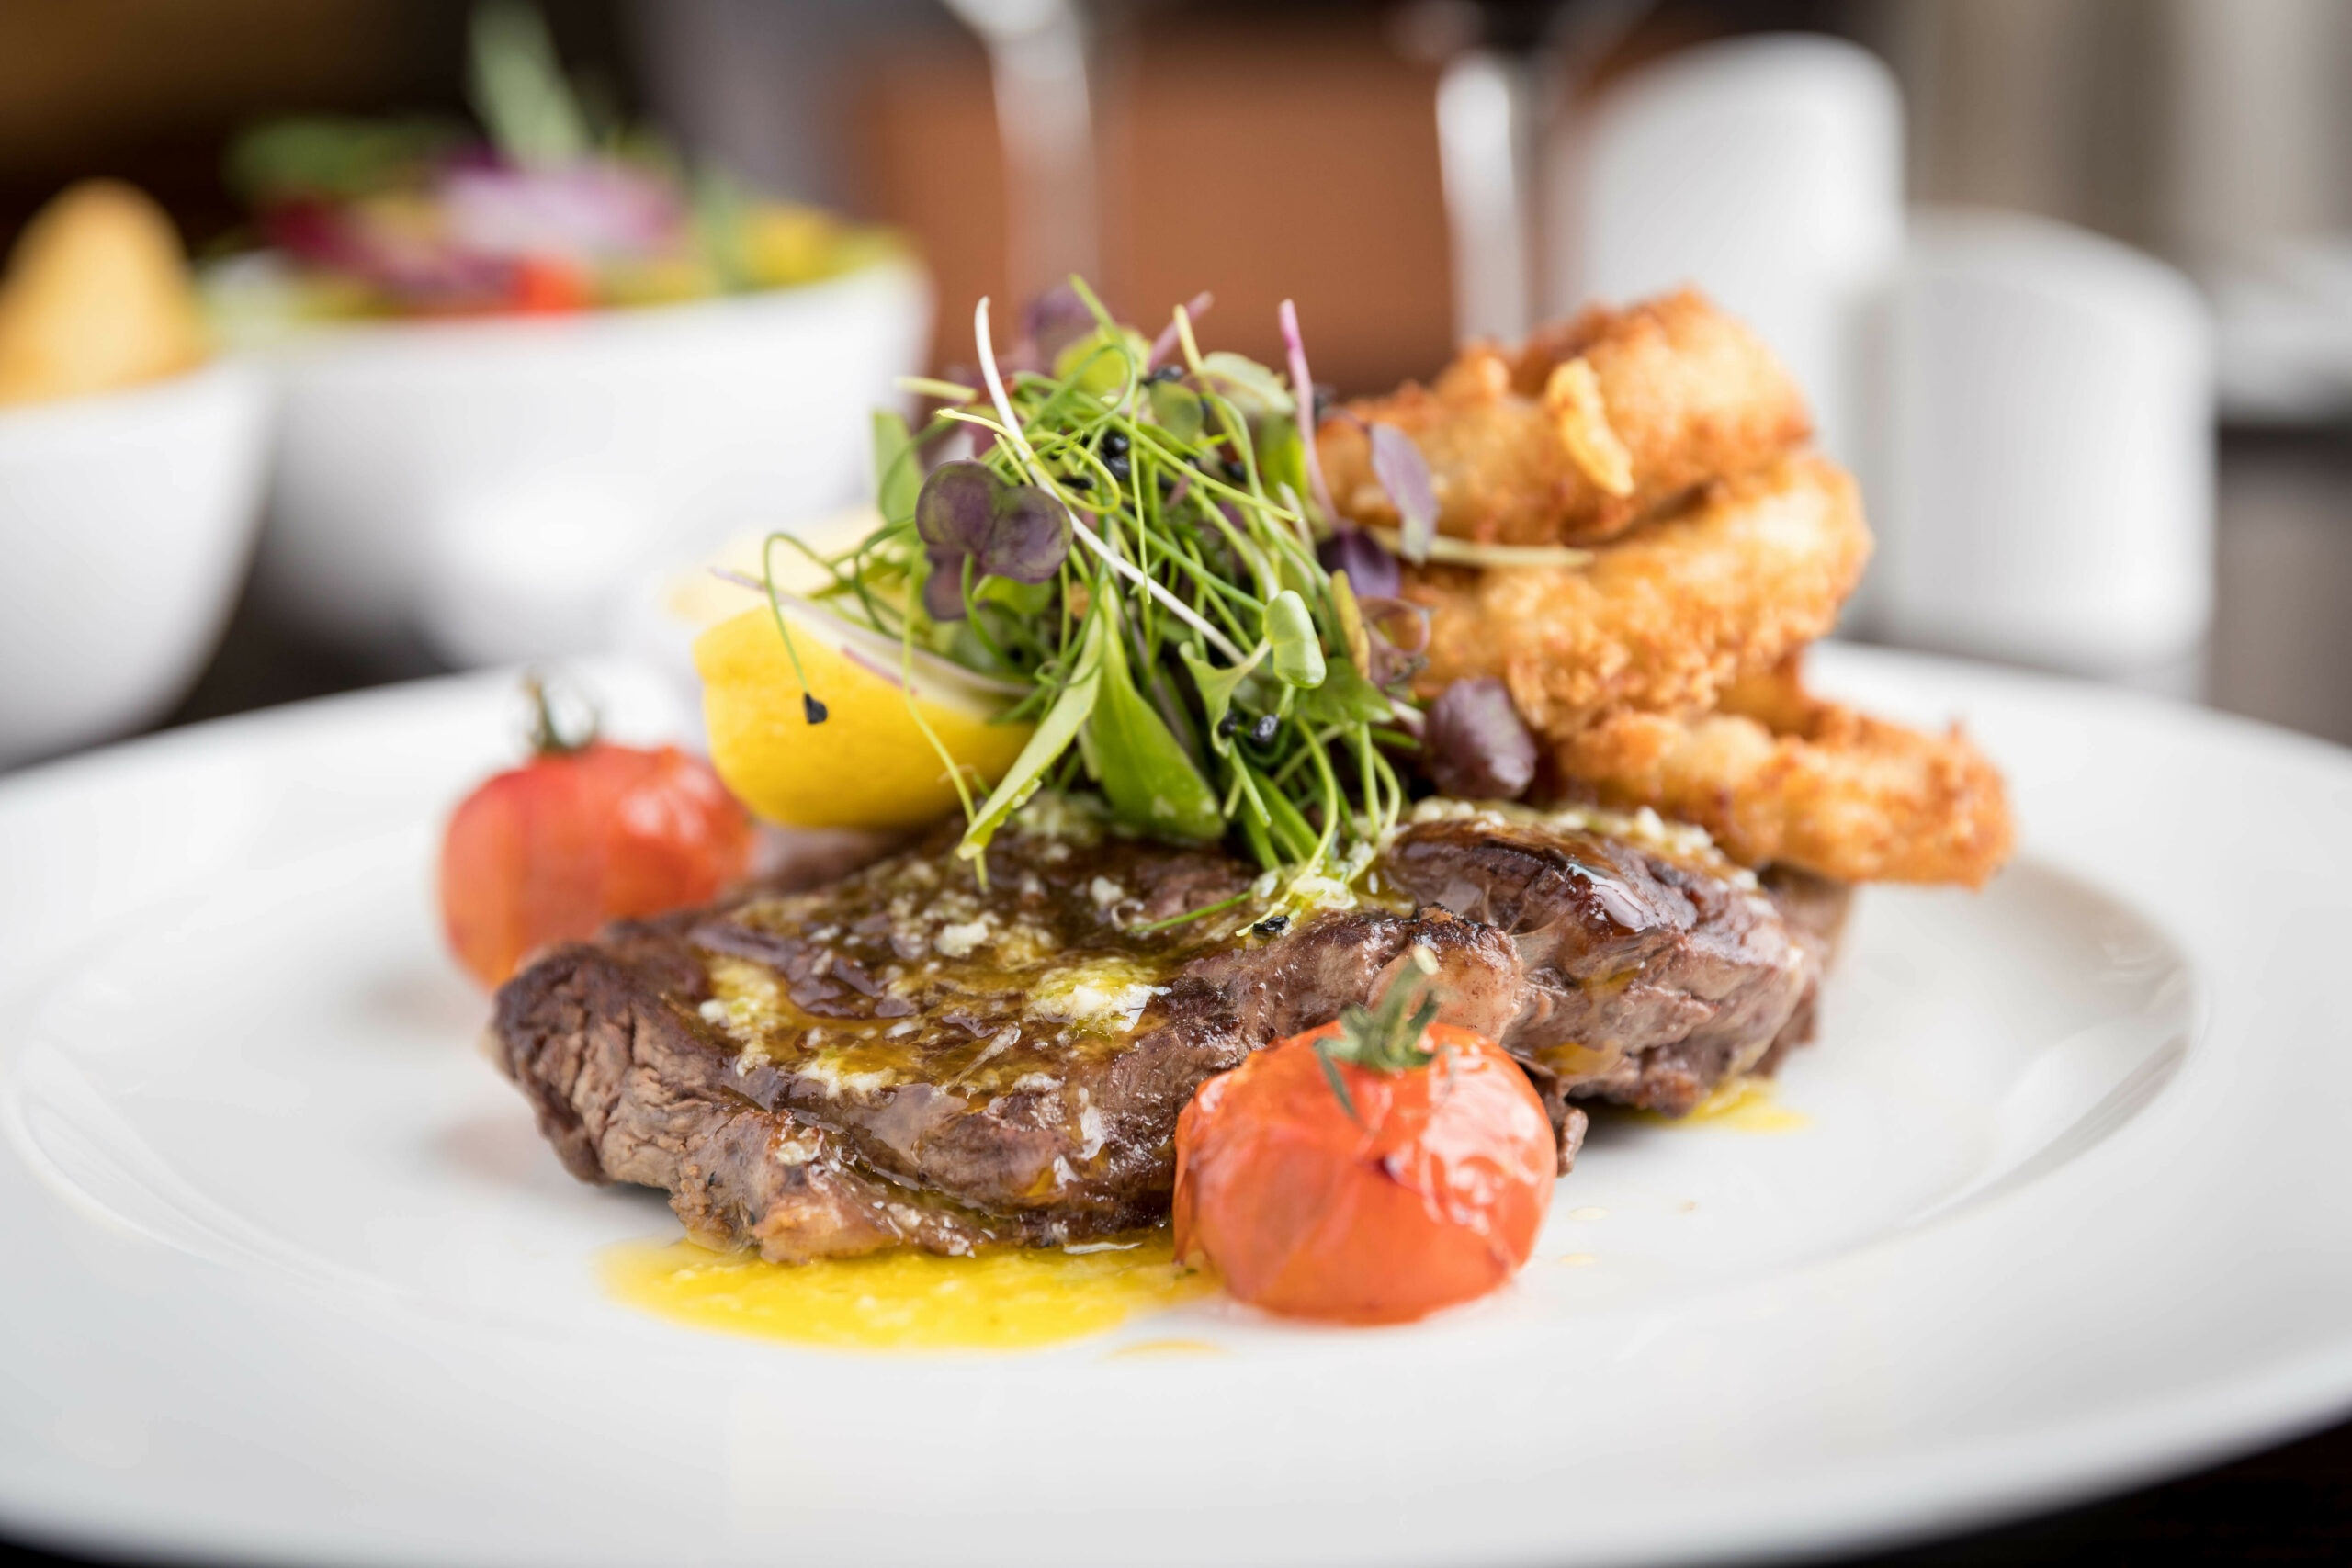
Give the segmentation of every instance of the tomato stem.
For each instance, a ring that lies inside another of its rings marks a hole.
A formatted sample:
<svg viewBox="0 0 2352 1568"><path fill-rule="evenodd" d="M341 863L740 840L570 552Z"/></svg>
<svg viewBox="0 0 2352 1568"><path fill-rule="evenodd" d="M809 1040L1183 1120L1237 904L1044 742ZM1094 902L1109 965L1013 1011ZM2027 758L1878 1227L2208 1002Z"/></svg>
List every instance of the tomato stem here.
<svg viewBox="0 0 2352 1568"><path fill-rule="evenodd" d="M1318 1039L1312 1047L1329 1086L1350 1121L1359 1126L1363 1124L1344 1079L1334 1060L1330 1050L1331 1041Z"/></svg>
<svg viewBox="0 0 2352 1568"><path fill-rule="evenodd" d="M549 687L536 670L525 673L522 683L534 710L527 740L535 756L565 756L585 749L596 740L599 725L593 705L588 708L589 719L585 733L576 739L567 739L562 734L555 714Z"/></svg>
<svg viewBox="0 0 2352 1568"><path fill-rule="evenodd" d="M1328 1078L1351 1120L1356 1119L1352 1103L1335 1062L1342 1059L1373 1072L1396 1073L1425 1067L1436 1055L1421 1045L1426 1032L1440 1010L1440 998L1430 981L1438 966L1429 948L1417 943L1408 952L1409 964L1390 984L1370 1010L1355 1005L1342 1010L1338 1037L1317 1042L1317 1050Z"/></svg>

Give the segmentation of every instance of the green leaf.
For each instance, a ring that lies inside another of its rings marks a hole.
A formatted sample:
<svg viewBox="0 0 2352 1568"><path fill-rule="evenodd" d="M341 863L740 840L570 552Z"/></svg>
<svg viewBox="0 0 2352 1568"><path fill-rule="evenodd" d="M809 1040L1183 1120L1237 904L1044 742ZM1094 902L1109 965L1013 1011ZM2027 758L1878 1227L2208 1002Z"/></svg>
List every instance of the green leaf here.
<svg viewBox="0 0 2352 1568"><path fill-rule="evenodd" d="M1103 637L1100 692L1084 733L1091 761L1116 816L1131 826L1154 834L1198 840L1221 838L1227 827L1215 794L1159 715L1135 687L1118 636Z"/></svg>
<svg viewBox="0 0 2352 1568"><path fill-rule="evenodd" d="M1237 818L1246 845L1262 871L1277 870L1283 863L1282 858L1273 847L1265 821L1255 813L1245 809L1238 813Z"/></svg>
<svg viewBox="0 0 2352 1568"><path fill-rule="evenodd" d="M1122 391L1132 371L1137 374L1149 355L1150 344L1133 328L1123 328L1114 333L1100 328L1063 348L1054 363L1055 378L1071 382L1080 389L1107 399Z"/></svg>
<svg viewBox="0 0 2352 1568"><path fill-rule="evenodd" d="M1155 382L1150 387L1148 395L1155 422L1182 443L1189 444L1200 435L1205 422L1204 406L1199 396L1190 389L1171 382Z"/></svg>
<svg viewBox="0 0 2352 1568"><path fill-rule="evenodd" d="M1261 475L1268 494L1280 499L1284 486L1303 507L1311 491L1306 476L1305 450L1295 420L1284 415L1265 420L1256 440Z"/></svg>
<svg viewBox="0 0 2352 1568"><path fill-rule="evenodd" d="M1267 777L1245 761L1236 759L1249 777L1265 808L1269 836L1285 862L1303 862L1315 849L1318 836L1295 806Z"/></svg>
<svg viewBox="0 0 2352 1568"><path fill-rule="evenodd" d="M973 593L974 600L980 604L999 605L1021 618L1033 619L1042 616L1053 602L1056 585L1052 582L1024 583L996 576L981 578Z"/></svg>
<svg viewBox="0 0 2352 1568"><path fill-rule="evenodd" d="M1301 694L1295 706L1299 718L1312 725L1376 723L1391 717L1389 700L1346 660L1333 660L1329 663L1326 680L1320 685Z"/></svg>
<svg viewBox="0 0 2352 1568"><path fill-rule="evenodd" d="M1221 726L1233 703L1236 691L1254 671L1269 649L1263 640L1242 665L1221 667L1212 666L1190 645L1180 648L1179 654L1202 699L1212 748L1221 756L1230 751L1230 738L1222 733Z"/></svg>
<svg viewBox="0 0 2352 1568"><path fill-rule="evenodd" d="M1244 414L1253 417L1291 414L1295 407L1293 397L1283 381L1267 367L1241 355L1228 351L1216 351L1203 355L1202 366L1215 389L1229 399Z"/></svg>
<svg viewBox="0 0 2352 1568"><path fill-rule="evenodd" d="M1266 606L1263 617L1263 636L1271 647L1270 667L1277 677L1294 687L1311 688L1320 685L1326 678L1327 667L1317 629L1306 602L1295 589L1283 589Z"/></svg>
<svg viewBox="0 0 2352 1568"><path fill-rule="evenodd" d="M904 418L895 411L876 410L872 416L872 445L877 509L887 523L903 523L913 516L923 477L914 453L911 434Z"/></svg>
<svg viewBox="0 0 2352 1568"><path fill-rule="evenodd" d="M1096 706L1101 682L1104 641L1102 618L1090 620L1072 679L1065 685L1007 773L979 807L958 847L961 856L976 859L982 854L996 829L1035 791L1044 775L1078 736Z"/></svg>

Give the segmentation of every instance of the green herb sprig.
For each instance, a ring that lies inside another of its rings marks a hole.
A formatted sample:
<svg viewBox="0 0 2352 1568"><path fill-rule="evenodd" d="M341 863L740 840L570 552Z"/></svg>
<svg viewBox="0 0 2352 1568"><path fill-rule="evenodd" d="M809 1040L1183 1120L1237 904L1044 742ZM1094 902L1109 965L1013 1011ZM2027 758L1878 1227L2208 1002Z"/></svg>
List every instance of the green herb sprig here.
<svg viewBox="0 0 2352 1568"><path fill-rule="evenodd" d="M927 379L920 390L948 400L918 433L892 414L876 415L875 449L882 526L840 554L809 553L829 580L808 595L842 617L1020 691L1000 717L1037 727L1012 769L979 800L967 794L963 855L978 859L999 827L1037 790L1049 785L1099 794L1116 821L1177 841L1232 840L1272 876L1265 893L1317 876L1352 880L1406 806L1406 787L1386 750L1411 743L1416 716L1398 677L1385 690L1370 677L1364 618L1346 578L1317 562L1315 540L1331 519L1309 512L1312 399L1295 354L1292 384L1240 355L1201 352L1188 311L1173 312L1174 358L1159 366L1144 335L1114 321L1081 279L1070 280L1095 329L1060 352L1049 369L1002 370L992 347L987 299L975 311L982 389ZM952 463L924 473L922 454L959 431L970 434L994 491ZM1012 556L1033 567L1039 537L1064 553L1040 571L986 564ZM1040 496L1069 513L1067 538L1041 531ZM987 535L999 522L1025 531L1011 542Z"/></svg>

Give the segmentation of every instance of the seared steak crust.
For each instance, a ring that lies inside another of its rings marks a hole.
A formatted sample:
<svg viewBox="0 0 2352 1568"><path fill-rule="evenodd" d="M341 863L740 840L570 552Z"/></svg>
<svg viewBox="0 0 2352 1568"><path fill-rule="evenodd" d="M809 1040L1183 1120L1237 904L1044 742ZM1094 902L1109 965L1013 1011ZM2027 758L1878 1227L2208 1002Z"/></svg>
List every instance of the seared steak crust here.
<svg viewBox="0 0 2352 1568"><path fill-rule="evenodd" d="M1485 816L1408 827L1369 878L1377 904L1252 923L1251 869L1215 850L1178 849L1107 835L1086 821L1008 829L989 849L985 889L944 836L809 892L757 894L713 908L617 926L546 954L501 990L490 1046L574 1176L663 1187L692 1235L718 1246L750 1242L776 1260L848 1255L901 1242L952 1254L996 1241L1059 1245L1163 1218L1171 1187L1175 1118L1199 1084L1264 1044L1375 997L1416 944L1436 955L1446 1019L1496 1037L1525 1063L1554 1111L1566 1170L1586 1126L1570 1098L1595 1095L1679 1111L1725 1075L1753 1067L1808 1005L1822 958L1792 933L1751 878L1575 829Z"/></svg>
<svg viewBox="0 0 2352 1568"><path fill-rule="evenodd" d="M1554 1097L1602 1099L1677 1115L1689 1111L1718 1081L1753 1069L1814 989L1823 963L1795 937L1765 891L1731 867L1701 867L1581 829L1486 818L1427 823L1401 836L1384 866L1384 876L1415 898L1510 933L1521 958L1528 987L1516 1018L1498 1039Z"/></svg>

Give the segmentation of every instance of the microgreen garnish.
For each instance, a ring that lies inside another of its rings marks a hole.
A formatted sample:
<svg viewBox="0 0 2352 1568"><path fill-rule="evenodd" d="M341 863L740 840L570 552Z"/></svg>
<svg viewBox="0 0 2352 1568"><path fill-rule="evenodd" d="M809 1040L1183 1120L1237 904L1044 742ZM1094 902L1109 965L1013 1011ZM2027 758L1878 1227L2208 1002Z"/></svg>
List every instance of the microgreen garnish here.
<svg viewBox="0 0 2352 1568"><path fill-rule="evenodd" d="M811 693L780 603L774 590L773 551L775 545L784 541L783 536L770 536L763 545L763 574L768 590L772 614L799 685L805 722L813 727L824 723L829 716L825 705Z"/></svg>
<svg viewBox="0 0 2352 1568"><path fill-rule="evenodd" d="M1408 435L1393 425L1374 423L1369 432L1372 463L1374 473L1400 516L1399 552L1407 560L1419 562L1428 559L1435 538L1438 509L1429 466Z"/></svg>
<svg viewBox="0 0 2352 1568"><path fill-rule="evenodd" d="M996 829L1041 786L1091 790L1125 827L1182 840L1227 839L1287 878L1351 874L1400 815L1407 795L1390 751L1412 742L1406 684L1415 661L1317 554L1336 525L1312 450L1314 400L1293 309L1283 307L1288 378L1236 354L1202 350L1193 327L1206 297L1177 310L1156 339L1114 320L1080 278L1029 312L1026 339L1000 358L984 299L975 315L976 376L909 384L945 402L919 431L879 415L874 443L884 525L849 550L818 558L828 581L802 601L900 644L904 660L941 658L1008 694L1001 719L1036 727L1014 765L968 813L962 853L977 859ZM1394 592L1394 558L1357 535L1343 558L1381 590ZM967 433L974 456L938 462L944 448ZM767 574L781 628L786 601Z"/></svg>
<svg viewBox="0 0 2352 1568"><path fill-rule="evenodd" d="M973 580L989 575L1032 586L1052 581L1070 550L1070 516L1047 491L1034 485L1007 483L984 463L960 460L943 463L923 481L913 509L916 526L929 563L922 604L934 622L966 619Z"/></svg>

